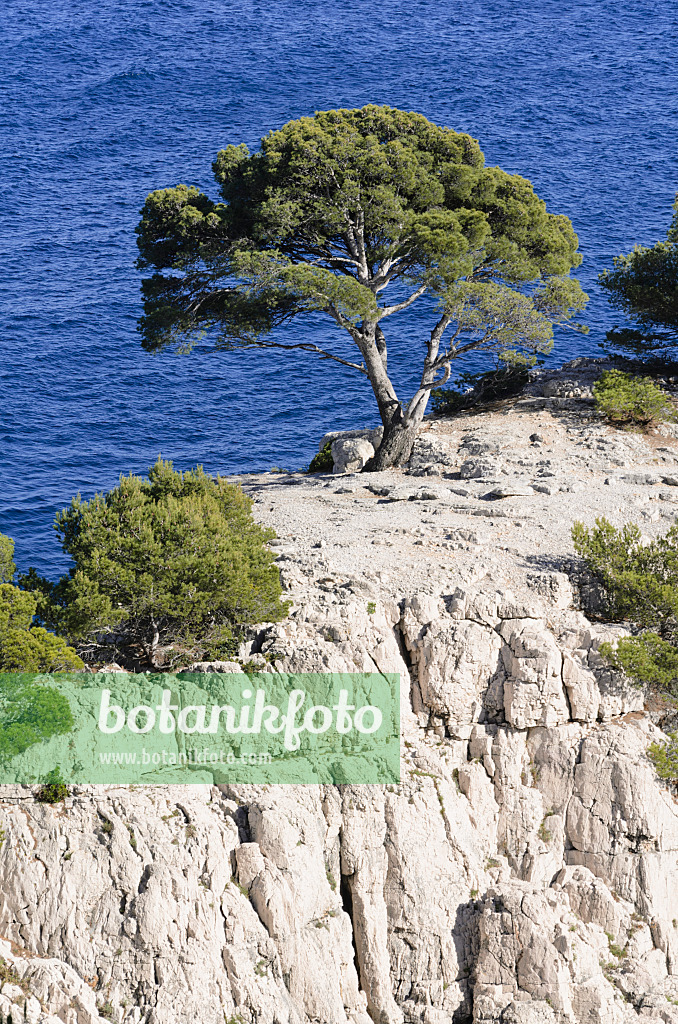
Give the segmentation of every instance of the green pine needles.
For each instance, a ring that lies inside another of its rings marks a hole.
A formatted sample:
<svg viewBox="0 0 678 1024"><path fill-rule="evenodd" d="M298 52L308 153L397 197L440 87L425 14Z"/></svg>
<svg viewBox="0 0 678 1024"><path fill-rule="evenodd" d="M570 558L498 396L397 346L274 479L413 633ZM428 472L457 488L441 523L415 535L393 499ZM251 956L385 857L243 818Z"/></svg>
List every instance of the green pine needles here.
<svg viewBox="0 0 678 1024"><path fill-rule="evenodd" d="M590 530L580 522L574 524L572 534L575 550L584 560L589 570L604 587L608 603L607 613L612 621L629 620L645 630L651 630L662 639L678 647L678 525L672 526L665 535L649 543L643 543L639 528L634 524L628 524L617 530L606 518L597 518L594 529Z"/></svg>
<svg viewBox="0 0 678 1024"><path fill-rule="evenodd" d="M55 519L64 550L75 562L69 574L53 584L31 571L20 581L38 597L38 613L45 624L66 634L88 661L119 660L129 667L177 668L198 660L233 656L245 625L283 619L288 607L281 599L280 577L267 543L275 533L256 524L251 514L251 500L235 485L206 474L201 467L182 473L160 457L145 479L132 475L121 477L117 488L84 502L79 495Z"/></svg>
<svg viewBox="0 0 678 1024"><path fill-rule="evenodd" d="M604 414L610 423L616 426L636 426L645 427L657 422L676 419L676 411L667 394L649 378L636 376L617 370L605 371L594 385L593 392L598 410Z"/></svg>
<svg viewBox="0 0 678 1024"><path fill-rule="evenodd" d="M673 208L673 216L665 240L659 241L652 247L638 245L629 253L614 258L613 269L603 271L598 282L607 293L611 305L622 313L636 327L617 327L607 334L608 343L641 359L653 358L674 359L678 340L678 193Z"/></svg>
<svg viewBox="0 0 678 1024"><path fill-rule="evenodd" d="M0 534L0 671L15 672L45 672L64 671L82 668L84 663L62 637L57 636L43 628L32 624L39 601L34 595L18 588L10 582L16 575L16 567L13 560L14 544L11 539Z"/></svg>
<svg viewBox="0 0 678 1024"><path fill-rule="evenodd" d="M609 617L616 621L629 621L642 630L638 635L620 639L615 646L602 644L599 651L616 669L621 670L638 686L649 686L678 699L678 525L672 526L665 535L649 543L643 543L638 527L631 523L618 530L604 518L599 518L591 531L579 522L574 524L572 532L575 550L584 560L588 568L602 585L607 596ZM673 782L678 781L678 734L671 734L668 744L654 743L648 748L648 755L661 778Z"/></svg>

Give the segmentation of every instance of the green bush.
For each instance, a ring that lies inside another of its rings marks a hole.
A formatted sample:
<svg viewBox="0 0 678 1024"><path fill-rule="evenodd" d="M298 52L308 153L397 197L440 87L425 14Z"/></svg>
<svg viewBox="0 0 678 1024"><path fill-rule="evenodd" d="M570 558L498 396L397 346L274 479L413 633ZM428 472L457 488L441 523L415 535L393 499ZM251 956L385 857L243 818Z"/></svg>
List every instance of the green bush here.
<svg viewBox="0 0 678 1024"><path fill-rule="evenodd" d="M327 442L323 447L312 459L308 469L308 473L331 473L333 469L333 461L331 449L331 442Z"/></svg>
<svg viewBox="0 0 678 1024"><path fill-rule="evenodd" d="M647 426L653 422L676 419L676 411L667 394L649 378L634 376L620 370L604 371L592 388L598 410L604 414L609 422L617 426L635 425L640 426Z"/></svg>
<svg viewBox="0 0 678 1024"><path fill-rule="evenodd" d="M678 642L678 525L674 525L662 536L647 544L641 543L641 532L635 524L628 524L618 530L604 518L597 518L594 529L590 530L580 522L573 524L572 533L575 550L584 560L589 570L603 586L607 597L609 618L617 621L629 620L646 629L652 629L664 639Z"/></svg>
<svg viewBox="0 0 678 1024"><path fill-rule="evenodd" d="M12 539L0 534L0 584L9 583L14 579L16 572L16 567L13 560L14 548L14 543Z"/></svg>
<svg viewBox="0 0 678 1024"><path fill-rule="evenodd" d="M0 670L11 672L49 672L81 669L84 663L66 641L43 628L31 625L38 602L35 596L8 583L0 583Z"/></svg>
<svg viewBox="0 0 678 1024"><path fill-rule="evenodd" d="M58 765L46 775L43 781L43 785L36 795L35 799L39 802L53 804L63 801L68 795L68 789L63 778L60 767Z"/></svg>
<svg viewBox="0 0 678 1024"><path fill-rule="evenodd" d="M584 560L589 570L603 587L607 601L607 615L614 621L629 621L644 631L641 635L620 640L614 649L609 645L602 645L601 651L615 667L622 669L637 683L649 684L678 696L678 525L674 525L662 536L649 543L641 543L640 529L632 523L618 529L603 518L598 518L591 531L579 522L574 524L572 534L575 550Z"/></svg>
<svg viewBox="0 0 678 1024"><path fill-rule="evenodd" d="M0 760L4 761L24 752L35 744L49 739L53 736L66 734L73 728L74 721L68 699L54 688L37 680L29 673L0 675Z"/></svg>
<svg viewBox="0 0 678 1024"><path fill-rule="evenodd" d="M678 733L674 732L669 735L668 743L654 742L648 747L647 754L654 766L658 776L663 780L673 783L678 783Z"/></svg>
<svg viewBox="0 0 678 1024"><path fill-rule="evenodd" d="M457 379L462 388L436 388L431 391L432 410L439 415L449 416L479 404L496 401L519 394L529 381L528 365L519 364L507 366L480 374L462 373Z"/></svg>
<svg viewBox="0 0 678 1024"><path fill-rule="evenodd" d="M622 671L638 686L645 684L669 693L678 698L678 649L654 632L648 631L639 636L620 639L614 648L610 643L601 643L600 652L614 668Z"/></svg>
<svg viewBox="0 0 678 1024"><path fill-rule="evenodd" d="M79 495L55 519L64 550L75 562L69 574L53 585L31 571L20 581L36 595L43 623L64 632L84 656L94 661L114 657L129 665L155 668L176 667L198 660L233 655L246 624L282 619L288 608L282 601L279 573L267 544L276 534L256 524L251 513L252 502L239 487L205 474L201 467L182 473L174 470L171 463L158 459L147 480L131 475L121 477L117 488L84 502Z"/></svg>

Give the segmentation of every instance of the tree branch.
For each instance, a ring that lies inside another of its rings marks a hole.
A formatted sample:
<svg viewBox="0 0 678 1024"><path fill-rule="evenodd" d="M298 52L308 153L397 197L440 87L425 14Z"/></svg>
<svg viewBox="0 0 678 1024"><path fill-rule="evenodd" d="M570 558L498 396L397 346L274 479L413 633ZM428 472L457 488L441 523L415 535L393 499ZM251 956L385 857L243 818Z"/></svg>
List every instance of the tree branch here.
<svg viewBox="0 0 678 1024"><path fill-rule="evenodd" d="M427 285L422 285L403 302L386 307L384 307L380 316L379 321L408 307L425 293L427 289Z"/></svg>
<svg viewBox="0 0 678 1024"><path fill-rule="evenodd" d="M263 348L267 349L272 348L287 350L298 349L316 354L323 359L330 359L343 365L357 370L367 376L368 374L364 364L357 364L341 358L320 348L314 344L308 343L287 344L268 341L251 341L239 347L244 348Z"/></svg>

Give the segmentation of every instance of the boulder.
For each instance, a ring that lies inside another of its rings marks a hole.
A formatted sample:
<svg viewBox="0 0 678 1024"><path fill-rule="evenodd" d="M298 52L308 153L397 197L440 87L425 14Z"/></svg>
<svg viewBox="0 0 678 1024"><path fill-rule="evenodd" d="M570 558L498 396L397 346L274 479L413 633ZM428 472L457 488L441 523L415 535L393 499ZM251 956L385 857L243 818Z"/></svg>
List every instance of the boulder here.
<svg viewBox="0 0 678 1024"><path fill-rule="evenodd" d="M363 437L355 437L346 439L338 439L332 442L331 449L333 461L333 474L339 474L360 472L368 461L375 453L375 449L371 443Z"/></svg>

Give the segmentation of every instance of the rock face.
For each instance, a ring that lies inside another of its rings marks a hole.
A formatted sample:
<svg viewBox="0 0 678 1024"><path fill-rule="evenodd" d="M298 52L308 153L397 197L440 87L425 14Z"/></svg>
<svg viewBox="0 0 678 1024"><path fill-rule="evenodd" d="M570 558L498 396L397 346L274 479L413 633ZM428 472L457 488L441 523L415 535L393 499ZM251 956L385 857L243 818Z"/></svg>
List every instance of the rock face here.
<svg viewBox="0 0 678 1024"><path fill-rule="evenodd" d="M36 804L30 787L3 787L0 803L0 1017L52 1024L101 1024L102 1019L149 1024L458 1024L595 1024L678 1023L678 813L672 793L659 783L646 756L647 745L663 735L643 711L643 694L607 667L598 648L622 630L590 622L579 609L567 575L553 567L559 534L549 537L549 560L518 547L529 517L461 496L421 497L436 490L420 484L401 502L388 497L399 481L375 476L370 493L319 490L312 478L297 479L271 493L264 478L255 483L279 532L278 565L293 608L288 620L264 627L240 655L270 671L377 671L400 674L403 781L391 786L246 786L76 787L62 806ZM489 456L478 430L457 448L458 464ZM446 445L437 439L413 454L420 476L431 476L420 458L442 459ZM578 514L566 491L557 512L561 519ZM526 435L550 436L542 419L525 425ZM590 500L606 500L611 490L602 480Z"/></svg>

